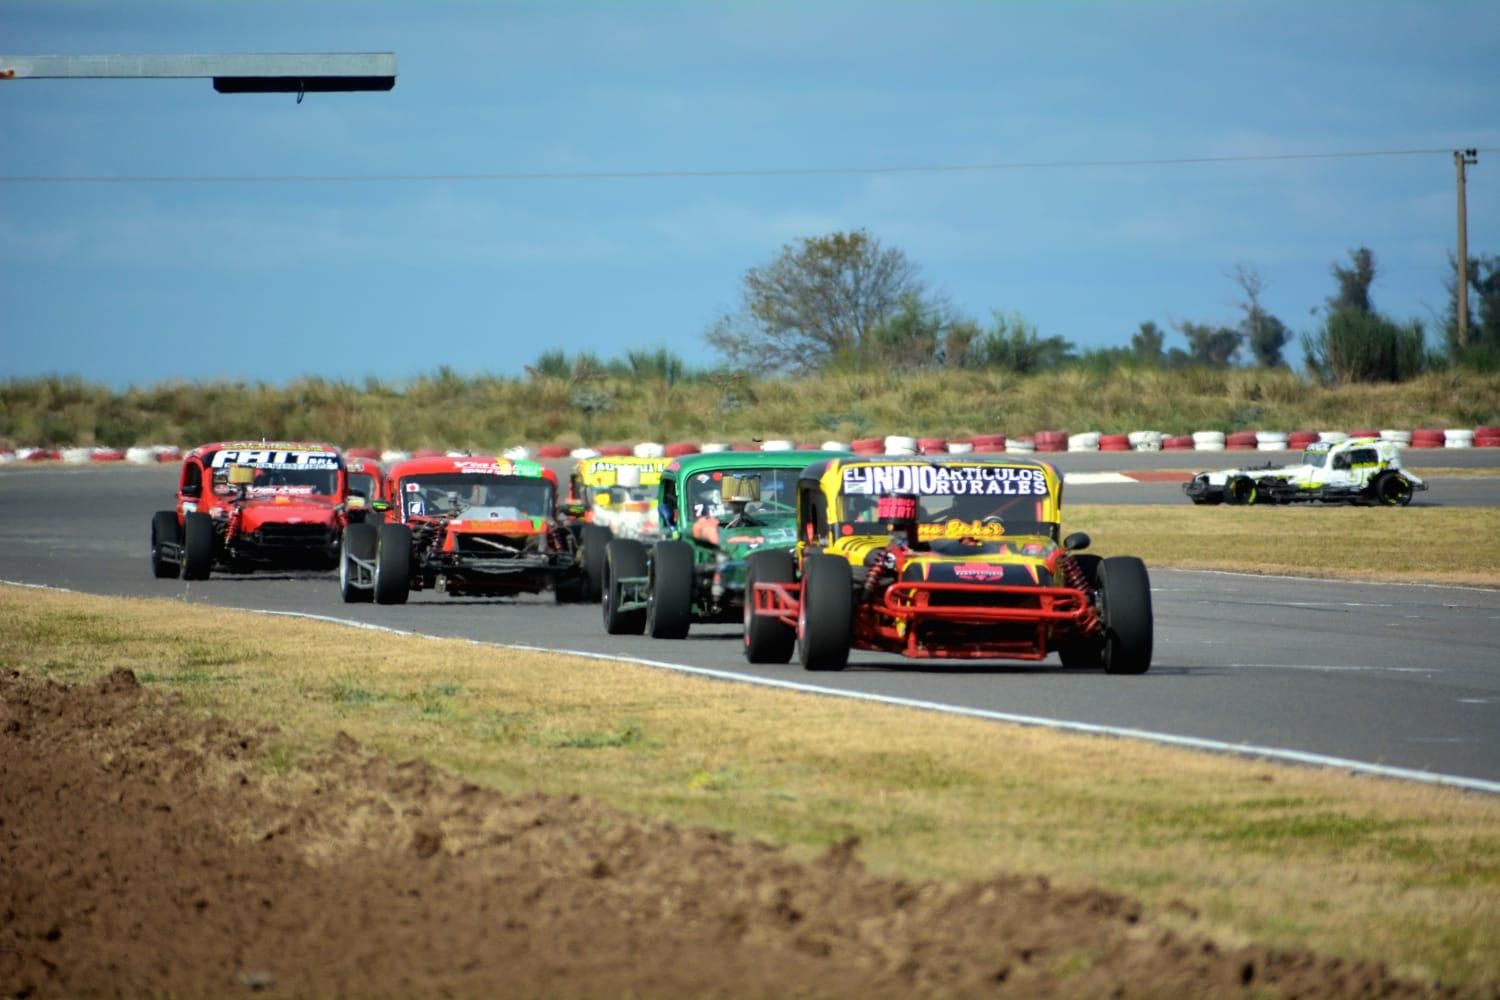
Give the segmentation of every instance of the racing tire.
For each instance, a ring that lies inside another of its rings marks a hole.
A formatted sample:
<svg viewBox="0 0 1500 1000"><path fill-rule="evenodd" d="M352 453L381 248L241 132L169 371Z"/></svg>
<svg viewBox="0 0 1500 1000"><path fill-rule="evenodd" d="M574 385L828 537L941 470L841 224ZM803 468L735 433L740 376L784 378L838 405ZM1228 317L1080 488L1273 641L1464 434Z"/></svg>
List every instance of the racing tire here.
<svg viewBox="0 0 1500 1000"><path fill-rule="evenodd" d="M212 519L209 515L197 512L191 512L185 515L183 527L183 561L181 569L182 578L188 580L207 580L211 574L216 544L216 532Z"/></svg>
<svg viewBox="0 0 1500 1000"><path fill-rule="evenodd" d="M354 557L368 562L376 558L379 542L379 532L374 525L362 522L348 524L342 535L339 560L339 586L341 598L344 603L370 603L374 596L374 587L360 587L353 584L355 568L350 562Z"/></svg>
<svg viewBox="0 0 1500 1000"><path fill-rule="evenodd" d="M804 561L801 599L799 606L797 641L799 660L808 671L841 670L846 668L852 640L853 592L849 564L843 557L810 551Z"/></svg>
<svg viewBox="0 0 1500 1000"><path fill-rule="evenodd" d="M1259 498L1259 490L1255 481L1246 476L1236 476L1231 478L1225 483L1224 492L1225 500L1229 503L1235 505L1254 505Z"/></svg>
<svg viewBox="0 0 1500 1000"><path fill-rule="evenodd" d="M182 530L174 510L156 512L153 516L151 531L151 564L153 575L157 579L178 578L181 573L182 567L180 561L168 561L162 557L160 548L163 543L173 544L179 546L179 554L182 541Z"/></svg>
<svg viewBox="0 0 1500 1000"><path fill-rule="evenodd" d="M795 564L790 550L752 551L747 560L744 618L744 653L748 662L785 664L789 662L796 648L796 629L775 618L756 615L754 611L754 588L757 583L792 583L795 579Z"/></svg>
<svg viewBox="0 0 1500 1000"><path fill-rule="evenodd" d="M640 635L645 631L646 609L618 610L622 597L621 578L645 577L647 573L646 548L635 540L613 539L607 544L601 599L602 619L607 633L613 635Z"/></svg>
<svg viewBox="0 0 1500 1000"><path fill-rule="evenodd" d="M692 601L694 585L694 561L692 547L687 543L679 541L663 541L656 544L648 570L648 589L645 630L650 637L660 639L683 639L689 634L692 618Z"/></svg>
<svg viewBox="0 0 1500 1000"><path fill-rule="evenodd" d="M591 603L600 601L603 593L603 581L607 546L613 538L612 530L605 525L586 524L581 526L580 535L581 562L583 566L585 583L585 595L583 600Z"/></svg>
<svg viewBox="0 0 1500 1000"><path fill-rule="evenodd" d="M374 602L382 605L405 604L410 594L411 571L411 531L405 524L387 523L379 527L377 545L374 559L375 565L373 595Z"/></svg>
<svg viewBox="0 0 1500 1000"><path fill-rule="evenodd" d="M1399 473L1391 471L1386 471L1379 474L1373 482L1371 488L1371 494L1377 504L1389 506L1406 506L1411 502L1413 491L1411 482Z"/></svg>
<svg viewBox="0 0 1500 1000"><path fill-rule="evenodd" d="M1107 674L1144 674L1149 668L1153 652L1154 625L1149 578L1145 565L1138 557L1107 557L1100 562L1098 580L1098 598L1104 630L1102 664Z"/></svg>

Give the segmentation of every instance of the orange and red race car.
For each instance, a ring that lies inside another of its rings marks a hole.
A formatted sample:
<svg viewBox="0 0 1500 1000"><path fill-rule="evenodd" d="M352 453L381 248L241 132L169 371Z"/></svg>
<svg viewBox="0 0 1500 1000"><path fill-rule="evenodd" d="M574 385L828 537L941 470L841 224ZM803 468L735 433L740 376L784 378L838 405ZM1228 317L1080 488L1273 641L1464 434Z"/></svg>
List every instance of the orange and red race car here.
<svg viewBox="0 0 1500 1000"><path fill-rule="evenodd" d="M207 579L215 567L236 572L273 568L330 569L336 564L342 535L352 515L347 506L347 479L344 461L338 447L320 442L229 441L202 445L183 456L175 509L156 512L151 525L151 559L153 574L159 578Z"/></svg>
<svg viewBox="0 0 1500 1000"><path fill-rule="evenodd" d="M385 477L381 499L371 506L383 522L353 525L345 532L340 560L340 591L345 602L405 603L411 591L430 590L453 596L536 594L550 587L561 604L582 599L584 582L577 562L574 538L557 516L557 474L536 462L478 456L413 458L393 465Z"/></svg>

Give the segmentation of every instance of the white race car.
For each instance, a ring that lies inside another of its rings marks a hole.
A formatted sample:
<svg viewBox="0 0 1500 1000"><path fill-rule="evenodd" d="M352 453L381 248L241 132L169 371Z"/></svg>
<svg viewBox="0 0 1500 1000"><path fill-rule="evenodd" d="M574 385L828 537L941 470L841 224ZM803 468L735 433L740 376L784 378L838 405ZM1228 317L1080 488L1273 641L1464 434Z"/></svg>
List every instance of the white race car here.
<svg viewBox="0 0 1500 1000"><path fill-rule="evenodd" d="M1300 465L1268 466L1197 473L1182 489L1195 504L1275 504L1309 502L1406 506L1415 492L1428 489L1426 482L1402 468L1398 444L1377 438L1364 437L1335 442L1315 442L1304 451Z"/></svg>

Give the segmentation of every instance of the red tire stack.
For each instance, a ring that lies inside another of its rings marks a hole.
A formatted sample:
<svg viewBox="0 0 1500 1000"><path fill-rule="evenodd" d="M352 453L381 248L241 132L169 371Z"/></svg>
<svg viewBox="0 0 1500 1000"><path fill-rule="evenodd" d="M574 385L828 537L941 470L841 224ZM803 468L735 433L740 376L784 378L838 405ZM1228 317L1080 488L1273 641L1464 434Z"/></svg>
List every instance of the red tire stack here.
<svg viewBox="0 0 1500 1000"><path fill-rule="evenodd" d="M1240 431L1227 434L1225 438L1225 450L1255 450L1259 444L1255 431Z"/></svg>
<svg viewBox="0 0 1500 1000"><path fill-rule="evenodd" d="M1067 448L1067 432L1044 430L1035 432L1033 438L1038 452L1064 452Z"/></svg>
<svg viewBox="0 0 1500 1000"><path fill-rule="evenodd" d="M91 451L90 458L90 462L115 462L124 461L125 455L122 450L110 448L98 447Z"/></svg>
<svg viewBox="0 0 1500 1000"><path fill-rule="evenodd" d="M1319 440L1319 432L1311 431L1293 431L1288 436L1288 449L1293 450L1302 450Z"/></svg>
<svg viewBox="0 0 1500 1000"><path fill-rule="evenodd" d="M1380 434L1379 430L1360 429L1348 432L1351 438L1359 438L1368 437L1379 438Z"/></svg>
<svg viewBox="0 0 1500 1000"><path fill-rule="evenodd" d="M1445 433L1443 429L1423 428L1425 429L1413 429L1411 447L1416 448L1441 448L1445 446Z"/></svg>
<svg viewBox="0 0 1500 1000"><path fill-rule="evenodd" d="M998 453L1006 451L1007 438L1004 434L980 434L972 436L971 443L975 453Z"/></svg>
<svg viewBox="0 0 1500 1000"><path fill-rule="evenodd" d="M571 449L561 445L550 444L540 446L537 451L538 457L550 459L565 458L569 456Z"/></svg>
<svg viewBox="0 0 1500 1000"><path fill-rule="evenodd" d="M918 454L939 454L946 453L947 449L947 440L942 438L923 437L918 439L917 444L917 450Z"/></svg>
<svg viewBox="0 0 1500 1000"><path fill-rule="evenodd" d="M851 442L851 452L862 455L876 455L884 453L884 438L866 438L864 439L856 439Z"/></svg>
<svg viewBox="0 0 1500 1000"><path fill-rule="evenodd" d="M412 458L427 458L444 457L447 453L441 450L430 448L418 448L412 451Z"/></svg>
<svg viewBox="0 0 1500 1000"><path fill-rule="evenodd" d="M1172 435L1164 438L1162 444L1163 450L1194 450L1194 441L1191 435Z"/></svg>
<svg viewBox="0 0 1500 1000"><path fill-rule="evenodd" d="M1101 434L1099 441L1099 450L1116 452L1121 451L1131 451L1131 446L1128 435L1122 434Z"/></svg>
<svg viewBox="0 0 1500 1000"><path fill-rule="evenodd" d="M667 444L664 449L664 455L670 457L677 457L690 454L696 454L699 450L699 444L695 442L680 441Z"/></svg>
<svg viewBox="0 0 1500 1000"><path fill-rule="evenodd" d="M600 456L611 457L621 457L630 456L633 450L630 445L619 444L601 445L596 450Z"/></svg>
<svg viewBox="0 0 1500 1000"><path fill-rule="evenodd" d="M381 450L374 448L358 447L346 450L345 455L349 458L379 460L381 454Z"/></svg>
<svg viewBox="0 0 1500 1000"><path fill-rule="evenodd" d="M1474 446L1479 447L1500 447L1500 426L1482 426L1475 429Z"/></svg>

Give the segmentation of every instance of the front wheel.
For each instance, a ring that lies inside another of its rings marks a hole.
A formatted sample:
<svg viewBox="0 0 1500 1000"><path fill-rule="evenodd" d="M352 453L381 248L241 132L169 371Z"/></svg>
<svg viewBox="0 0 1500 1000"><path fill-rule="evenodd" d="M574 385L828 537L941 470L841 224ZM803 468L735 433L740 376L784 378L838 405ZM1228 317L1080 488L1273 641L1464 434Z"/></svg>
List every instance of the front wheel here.
<svg viewBox="0 0 1500 1000"><path fill-rule="evenodd" d="M623 596L623 578L644 578L647 574L645 546L633 540L616 539L609 542L606 551L601 600L601 611L606 633L613 635L641 635L645 628L645 609L620 610Z"/></svg>
<svg viewBox="0 0 1500 1000"><path fill-rule="evenodd" d="M1148 574L1144 563L1137 557L1110 557L1101 561L1098 579L1098 597L1104 629L1103 666L1107 674L1144 674L1149 668L1153 652L1154 623Z"/></svg>
<svg viewBox="0 0 1500 1000"><path fill-rule="evenodd" d="M398 523L387 523L379 527L374 563L373 597L376 603L385 605L406 603L410 592L411 568L411 535L408 527Z"/></svg>
<svg viewBox="0 0 1500 1000"><path fill-rule="evenodd" d="M579 534L580 544L580 557L583 567L585 583L584 601L596 602L602 599L605 561L607 548L613 537L612 530L606 526L586 523L581 526Z"/></svg>
<svg viewBox="0 0 1500 1000"><path fill-rule="evenodd" d="M198 512L190 512L184 517L182 578L189 580L207 580L211 574L216 545L216 531L211 516Z"/></svg>
<svg viewBox="0 0 1500 1000"><path fill-rule="evenodd" d="M796 629L776 618L755 614L754 592L757 583L792 583L795 579L795 566L791 552L784 550L751 552L747 560L744 614L744 654L749 663L786 663L790 661L796 642Z"/></svg>
<svg viewBox="0 0 1500 1000"><path fill-rule="evenodd" d="M1224 488L1225 498L1228 503L1236 505L1254 505L1260 497L1258 487L1254 480L1246 476L1234 476L1227 481Z"/></svg>
<svg viewBox="0 0 1500 1000"><path fill-rule="evenodd" d="M347 525L342 536L339 563L339 588L343 603L369 603L375 594L372 586L355 586L355 581L365 572L354 562L355 558L370 564L376 559L380 534L375 526L364 521Z"/></svg>
<svg viewBox="0 0 1500 1000"><path fill-rule="evenodd" d="M851 573L847 560L842 557L810 551L804 561L802 588L798 622L798 648L800 661L806 670L842 670L847 664L852 638L853 594Z"/></svg>
<svg viewBox="0 0 1500 1000"><path fill-rule="evenodd" d="M692 619L692 601L695 577L693 552L690 544L680 541L662 541L655 546L649 573L645 632L654 638L680 639L687 637Z"/></svg>
<svg viewBox="0 0 1500 1000"><path fill-rule="evenodd" d="M1379 474L1372 484L1371 492L1377 503L1390 506L1405 506L1410 504L1413 494L1412 484L1405 476L1393 471L1386 471Z"/></svg>
<svg viewBox="0 0 1500 1000"><path fill-rule="evenodd" d="M153 516L151 531L151 564L153 575L157 579L177 578L181 571L181 556L182 530L174 510L156 512ZM164 558L161 548L164 544L175 547L176 555L171 559Z"/></svg>

